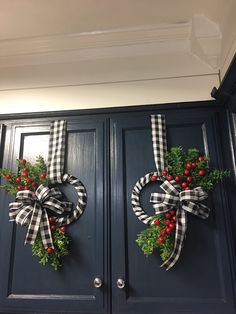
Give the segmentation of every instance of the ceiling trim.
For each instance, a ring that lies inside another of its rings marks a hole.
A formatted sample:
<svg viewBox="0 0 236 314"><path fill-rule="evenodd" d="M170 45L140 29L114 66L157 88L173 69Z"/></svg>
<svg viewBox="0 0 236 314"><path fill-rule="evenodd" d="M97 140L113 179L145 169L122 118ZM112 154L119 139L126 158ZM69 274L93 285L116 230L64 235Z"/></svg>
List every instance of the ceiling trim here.
<svg viewBox="0 0 236 314"><path fill-rule="evenodd" d="M37 64L57 63L66 62L95 59L117 57L124 57L168 53L181 52L186 51L186 44L191 32L191 23L179 23L181 24L155 25L112 30L77 34L59 35L53 36L25 38L10 40L4 40L0 41L0 67L7 67Z"/></svg>

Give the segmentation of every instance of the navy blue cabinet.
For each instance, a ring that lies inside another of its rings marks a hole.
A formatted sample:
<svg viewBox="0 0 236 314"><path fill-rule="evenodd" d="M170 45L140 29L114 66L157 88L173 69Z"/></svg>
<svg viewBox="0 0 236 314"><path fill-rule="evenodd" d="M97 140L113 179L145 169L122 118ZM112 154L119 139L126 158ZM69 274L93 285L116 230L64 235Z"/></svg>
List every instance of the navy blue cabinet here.
<svg viewBox="0 0 236 314"><path fill-rule="evenodd" d="M23 246L25 229L16 227L13 223L8 222L8 202L14 199L1 190L0 215L0 313L66 313L159 314L175 314L179 313L198 314L202 313L227 314L236 313L234 303L234 269L230 217L230 210L226 193L227 185L220 184L209 198L208 204L211 209L210 217L205 222L189 215L187 235L180 259L174 268L167 272L159 267L161 263L158 253L146 258L135 242L137 233L147 227L133 215L130 198L133 186L140 177L155 169L152 147L150 119L150 113L162 113L166 115L168 138L168 146L197 147L211 158L211 165L219 167L224 166L222 146L221 121L222 111L210 103L202 105L150 106L113 111L70 112L52 113L41 118L37 114L30 116L22 116L18 119L7 119L0 121L0 143L1 147L0 162L5 167L15 168L15 159L21 157L31 159L40 154L47 159L50 120L63 118L68 121L66 164L66 171L78 177L86 187L88 195L88 204L82 217L68 229L72 239L71 248L73 254L64 260L64 267L58 271L39 265L36 257L31 257L31 247ZM148 212L153 213L149 201L150 193L158 188L158 183L147 185L143 192L141 201ZM71 189L66 186L62 187L69 199L75 202L76 197ZM94 287L94 278L101 278L103 285L99 288Z"/></svg>

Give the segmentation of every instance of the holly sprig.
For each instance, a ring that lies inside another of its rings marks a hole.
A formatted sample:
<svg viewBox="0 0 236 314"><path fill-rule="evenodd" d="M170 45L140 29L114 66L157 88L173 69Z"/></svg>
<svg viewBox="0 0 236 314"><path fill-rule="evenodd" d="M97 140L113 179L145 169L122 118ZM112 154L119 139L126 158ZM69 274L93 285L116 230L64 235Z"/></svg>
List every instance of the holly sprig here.
<svg viewBox="0 0 236 314"><path fill-rule="evenodd" d="M199 152L199 150L195 148L191 148L186 151L180 146L177 147L172 147L165 155L166 168L162 172L163 181L166 180L174 182L179 185L179 190L190 190L200 186L206 191L210 191L214 189L215 184L230 176L230 170L213 169L209 167L210 162L208 158ZM151 224L151 226L139 233L136 241L146 256L151 255L155 249L159 249L161 258L164 262L169 257L172 252L174 246L175 236L174 238L176 223L175 209L172 208L164 214L154 215ZM151 181L155 182L158 179L157 176L153 176Z"/></svg>
<svg viewBox="0 0 236 314"><path fill-rule="evenodd" d="M62 262L62 258L70 254L69 251L70 238L66 232L66 227L64 226L58 227L54 224L55 220L55 218L53 217L49 217L49 221L51 222L51 228L54 247L54 249L50 247L48 247L46 251L45 248L44 248L40 234L36 239L36 240L32 246L32 255L34 256L38 256L39 258L39 263L43 265L49 264L55 269L53 270L58 270L62 265L61 260Z"/></svg>
<svg viewBox="0 0 236 314"><path fill-rule="evenodd" d="M160 252L161 259L164 261L169 257L173 249L174 245L174 237L176 225L176 221L175 210L172 209L164 215L156 215L152 217L152 222L150 227L146 229L139 233L136 242L141 248L143 252L146 256L151 255L155 249L159 248Z"/></svg>
<svg viewBox="0 0 236 314"><path fill-rule="evenodd" d="M0 185L0 189L5 189L8 193L12 195L16 195L18 191L26 190L30 190L34 192L40 184L48 185L48 180L46 176L46 165L42 156L38 156L34 164L24 159L18 159L16 160L18 168L18 172L16 173L11 172L11 170L4 168L0 170L0 176L5 180L4 184Z"/></svg>
<svg viewBox="0 0 236 314"><path fill-rule="evenodd" d="M226 170L217 169L213 169L208 166L210 162L208 158L200 153L198 149L194 148L191 148L186 151L181 146L170 148L170 150L165 154L165 159L167 166L162 172L163 178L169 181L174 180L179 184L182 190L189 190L194 188L200 186L206 191L213 190L215 184L222 180L226 177L230 177L230 171Z"/></svg>

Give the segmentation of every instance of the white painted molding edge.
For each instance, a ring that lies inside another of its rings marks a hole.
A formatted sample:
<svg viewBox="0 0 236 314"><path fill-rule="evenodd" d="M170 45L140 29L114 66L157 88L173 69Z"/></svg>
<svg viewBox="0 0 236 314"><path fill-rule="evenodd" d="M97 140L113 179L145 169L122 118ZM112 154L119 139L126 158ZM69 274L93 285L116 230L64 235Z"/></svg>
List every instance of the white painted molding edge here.
<svg viewBox="0 0 236 314"><path fill-rule="evenodd" d="M163 56L169 55L171 59L176 54L182 53L183 55L187 53L195 55L205 63L208 68L217 68L218 52L216 49L212 52L212 46L218 46L220 37L216 31L217 27L212 21L202 15L200 18L200 23L195 22L199 20L198 16L191 21L183 23L152 25L140 27L126 28L104 31L100 31L75 34L65 34L42 37L23 38L0 41L0 67L13 67L43 64L73 62L77 62L87 60L92 60L114 58L124 58L154 55ZM204 28L200 29L202 23L211 27L211 32L207 29L204 37ZM193 43L198 42L197 49Z"/></svg>

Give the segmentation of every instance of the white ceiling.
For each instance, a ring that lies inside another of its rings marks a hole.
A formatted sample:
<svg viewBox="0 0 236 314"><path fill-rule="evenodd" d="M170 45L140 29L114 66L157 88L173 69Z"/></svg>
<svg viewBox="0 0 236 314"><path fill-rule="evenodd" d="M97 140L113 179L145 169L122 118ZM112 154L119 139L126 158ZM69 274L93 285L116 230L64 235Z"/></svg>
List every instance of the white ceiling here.
<svg viewBox="0 0 236 314"><path fill-rule="evenodd" d="M218 24L222 10L222 4L227 2L227 0L174 0L0 0L0 40L18 38L62 34L79 33L95 31L149 25L181 23L185 23L190 21L195 14L202 14Z"/></svg>

